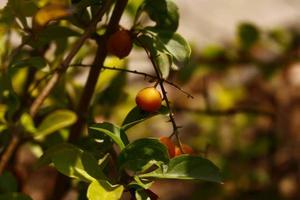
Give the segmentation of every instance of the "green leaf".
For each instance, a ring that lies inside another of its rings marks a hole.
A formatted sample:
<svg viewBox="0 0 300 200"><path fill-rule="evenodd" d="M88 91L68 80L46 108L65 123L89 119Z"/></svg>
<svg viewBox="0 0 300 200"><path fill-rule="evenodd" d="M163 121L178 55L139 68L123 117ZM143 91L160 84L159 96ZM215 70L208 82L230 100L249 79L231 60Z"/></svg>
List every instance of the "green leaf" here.
<svg viewBox="0 0 300 200"><path fill-rule="evenodd" d="M164 32L159 32L158 36L157 36L161 42L162 42L169 53L173 56L174 60L178 62L178 64L184 64L188 62L190 58L191 54L191 49L187 41L180 35L176 33Z"/></svg>
<svg viewBox="0 0 300 200"><path fill-rule="evenodd" d="M169 75L170 69L172 65L172 57L170 55L162 53L160 53L156 58L157 66L158 66L160 71L162 75L163 76L161 77L166 79Z"/></svg>
<svg viewBox="0 0 300 200"><path fill-rule="evenodd" d="M243 23L238 26L238 37L241 44L242 48L247 49L249 49L259 38L260 34L258 29L253 24L247 23Z"/></svg>
<svg viewBox="0 0 300 200"><path fill-rule="evenodd" d="M150 190L149 189L143 190L145 189L139 189L135 191L135 194L136 200L157 200L160 198L157 195Z"/></svg>
<svg viewBox="0 0 300 200"><path fill-rule="evenodd" d="M5 171L0 177L0 193L4 193L13 192L17 191L18 187L17 182L14 176L9 172Z"/></svg>
<svg viewBox="0 0 300 200"><path fill-rule="evenodd" d="M84 151L73 145L69 144L59 144L47 150L42 156L37 163L37 168L45 164L53 163L56 169L63 174L72 178L76 178L84 181L91 182L97 179L103 178L104 176L98 163L96 159L88 152Z"/></svg>
<svg viewBox="0 0 300 200"><path fill-rule="evenodd" d="M169 113L169 112L166 106L161 106L161 108L155 113L151 113L143 111L139 108L138 107L134 107L127 115L124 120L122 124L122 129L126 130L133 126L146 120L159 114L165 115Z"/></svg>
<svg viewBox="0 0 300 200"><path fill-rule="evenodd" d="M87 195L88 199L91 200L118 200L121 198L124 188L122 185L114 185L114 186L110 184L106 181L99 180L91 183L88 188Z"/></svg>
<svg viewBox="0 0 300 200"><path fill-rule="evenodd" d="M185 155L181 155L170 160L167 171L163 172L160 168L152 172L145 174L140 175L141 178L148 178L167 179L171 179L192 180L202 180L216 182L221 183L222 181L221 175L219 169L210 161L206 159L202 158L198 156Z"/></svg>
<svg viewBox="0 0 300 200"><path fill-rule="evenodd" d="M155 28L162 30L166 30L169 31L174 32L177 30L179 22L179 17L178 8L174 2L173 1L159 0L154 1L152 0L145 0L143 4L141 6L139 10L138 15L143 11L147 12L151 20L152 20L157 23L156 24Z"/></svg>
<svg viewBox="0 0 300 200"><path fill-rule="evenodd" d="M169 158L167 150L165 146L156 139L147 138L144 138L137 140L128 145L123 149L118 158L118 163L120 170L126 168L135 172L142 171L146 169L154 164L158 166L160 166L169 162Z"/></svg>
<svg viewBox="0 0 300 200"><path fill-rule="evenodd" d="M146 190L136 190L135 192L135 196L136 200L151 200L151 198L149 197L145 191Z"/></svg>
<svg viewBox="0 0 300 200"><path fill-rule="evenodd" d="M1 194L0 196L0 200L30 200L32 199L28 196L23 194L17 193L8 193L6 194Z"/></svg>
<svg viewBox="0 0 300 200"><path fill-rule="evenodd" d="M102 123L100 123L91 125L89 128L89 129L98 131L98 132L109 136L120 148L120 149L124 149L124 148L129 142L129 141L126 134L123 129L122 129L118 127L113 124L106 122Z"/></svg>
<svg viewBox="0 0 300 200"><path fill-rule="evenodd" d="M42 47L47 44L48 44L53 41L56 41L57 43L62 40L66 40L70 37L75 37L80 36L80 33L69 28L68 27L60 26L53 24L54 25L49 25L39 32L36 37L36 40L30 40L29 45L36 48L41 47ZM24 40L26 40L29 38L24 37Z"/></svg>
<svg viewBox="0 0 300 200"><path fill-rule="evenodd" d="M75 121L76 123L77 118L75 113L71 111L67 110L57 110L46 116L46 117L41 123L38 127L35 135L36 138L40 138L59 130L66 127L72 125Z"/></svg>
<svg viewBox="0 0 300 200"><path fill-rule="evenodd" d="M32 118L28 113L24 113L24 115L23 113L20 119L20 121L25 130L30 133L35 133L36 131L36 129Z"/></svg>
<svg viewBox="0 0 300 200"><path fill-rule="evenodd" d="M21 60L16 60L16 61L12 63L11 67L14 68L30 67L34 67L35 68L40 69L46 66L47 63L45 59L41 57L35 56L37 57L32 57Z"/></svg>

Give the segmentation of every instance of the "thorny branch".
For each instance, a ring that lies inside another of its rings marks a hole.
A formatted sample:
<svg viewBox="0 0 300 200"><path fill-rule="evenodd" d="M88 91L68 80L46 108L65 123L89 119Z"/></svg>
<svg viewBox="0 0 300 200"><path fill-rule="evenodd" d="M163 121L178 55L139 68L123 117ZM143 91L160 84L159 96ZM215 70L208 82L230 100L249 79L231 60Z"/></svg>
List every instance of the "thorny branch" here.
<svg viewBox="0 0 300 200"><path fill-rule="evenodd" d="M174 117L173 110L171 107L170 102L168 99L167 92L165 89L164 84L164 80L155 61L154 62L154 58L151 54L147 48L141 41L137 40L141 46L142 46L151 62L155 71L156 75L158 79L158 83L160 86L163 96L163 100L164 100L169 111L169 116L171 124L172 124L173 130L172 134L169 137L175 136L179 147L181 152L183 153L182 145L181 141L179 137L179 133L178 129L182 127L178 126L176 122Z"/></svg>
<svg viewBox="0 0 300 200"><path fill-rule="evenodd" d="M114 67L102 66L102 69L105 70L111 70L118 71L126 73L130 73L143 76L146 78L150 78L155 80L159 80L159 77L152 75L148 73L142 72L136 70L132 70L121 68ZM172 86L177 89L183 93L189 98L193 98L195 97L174 83L165 79L161 78L163 82L164 82ZM90 67L93 65L79 64L73 64L69 66L84 67Z"/></svg>

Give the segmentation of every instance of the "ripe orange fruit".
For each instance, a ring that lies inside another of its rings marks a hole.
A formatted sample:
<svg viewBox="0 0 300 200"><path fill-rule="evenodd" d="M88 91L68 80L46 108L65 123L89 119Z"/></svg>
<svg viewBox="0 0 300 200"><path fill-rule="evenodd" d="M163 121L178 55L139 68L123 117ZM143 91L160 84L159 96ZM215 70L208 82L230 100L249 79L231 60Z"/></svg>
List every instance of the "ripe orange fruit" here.
<svg viewBox="0 0 300 200"><path fill-rule="evenodd" d="M161 143L165 145L167 147L170 159L171 157L172 159L175 155L175 146L171 140L170 138L166 137L160 137L159 139Z"/></svg>
<svg viewBox="0 0 300 200"><path fill-rule="evenodd" d="M175 157L180 155L183 154L191 154L189 155L193 154L193 149L189 146L185 144L182 144L182 147L183 153L181 152L179 147L176 146L175 149Z"/></svg>
<svg viewBox="0 0 300 200"><path fill-rule="evenodd" d="M124 57L128 56L132 48L132 39L129 31L125 30L119 30L114 33L108 38L107 45L107 49L108 53L109 53L116 56L120 58L124 58Z"/></svg>
<svg viewBox="0 0 300 200"><path fill-rule="evenodd" d="M149 112L154 112L158 111L161 106L162 98L160 93L156 88L152 87L146 87L138 92L138 93L135 100L138 107L143 110Z"/></svg>

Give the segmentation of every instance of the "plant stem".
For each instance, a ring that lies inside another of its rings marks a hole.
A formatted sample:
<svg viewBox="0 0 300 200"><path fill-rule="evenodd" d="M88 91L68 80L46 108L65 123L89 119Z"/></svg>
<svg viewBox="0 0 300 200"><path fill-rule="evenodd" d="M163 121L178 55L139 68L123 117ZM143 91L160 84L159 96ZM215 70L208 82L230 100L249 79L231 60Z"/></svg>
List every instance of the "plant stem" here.
<svg viewBox="0 0 300 200"><path fill-rule="evenodd" d="M178 129L180 128L176 123L173 113L173 111L170 105L170 101L168 99L167 92L165 89L163 82L164 82L160 71L159 71L158 67L155 62L153 57L144 44L140 41L138 41L144 49L146 51L147 55L151 62L155 71L156 75L159 79L158 78L159 83L163 96L163 98L169 111L169 116L171 124L172 124L173 130L172 134L168 137L171 137L175 135L181 153L184 153L182 148L182 144L180 139Z"/></svg>
<svg viewBox="0 0 300 200"><path fill-rule="evenodd" d="M94 61L92 66L89 72L88 78L86 83L82 94L76 111L77 113L78 119L75 123L71 128L69 139L71 142L75 140L79 137L85 123L88 112L88 110L95 88L97 82L105 59L107 55L106 44L108 37L117 30L118 26L119 26L119 22L127 4L128 0L118 0L115 6L106 31L104 37L97 41L98 47Z"/></svg>
<svg viewBox="0 0 300 200"><path fill-rule="evenodd" d="M159 77L143 72L138 71L136 70L132 70L121 68L114 67L102 66L102 69L105 70L111 70L118 71L126 73L130 73L143 76L146 78L150 78L152 79L159 80ZM189 93L181 88L179 86L172 82L162 78L163 82L164 82L174 87L183 93L189 98L194 98L194 96ZM93 65L77 64L73 64L69 66L89 67Z"/></svg>
<svg viewBox="0 0 300 200"><path fill-rule="evenodd" d="M70 52L60 65L60 66L55 72L44 88L32 104L29 112L32 117L34 117L37 113L40 107L44 101L46 99L58 82L60 78L68 68L70 63L80 49L84 43L94 32L96 28L98 22L101 20L107 9L110 5L112 1L104 1L106 2L104 6L100 9L96 16L91 23L87 28L83 35L79 38L77 42L75 43Z"/></svg>
<svg viewBox="0 0 300 200"><path fill-rule="evenodd" d="M85 40L89 38L95 30L98 22L101 20L106 11L112 3L112 0L107 0L109 1L105 1L105 5L101 8L94 19L84 33L78 40L74 45L74 46L70 52L60 65L60 68L57 69L51 78L43 89L39 95L31 105L29 110L29 114L34 118L43 102L47 97L58 82L63 73L66 71L70 63L81 47L84 44ZM15 151L21 139L20 133L16 129L16 133L14 133L12 138L7 147L3 153L0 159L0 174L2 173L11 157ZM23 46L24 44L20 45Z"/></svg>

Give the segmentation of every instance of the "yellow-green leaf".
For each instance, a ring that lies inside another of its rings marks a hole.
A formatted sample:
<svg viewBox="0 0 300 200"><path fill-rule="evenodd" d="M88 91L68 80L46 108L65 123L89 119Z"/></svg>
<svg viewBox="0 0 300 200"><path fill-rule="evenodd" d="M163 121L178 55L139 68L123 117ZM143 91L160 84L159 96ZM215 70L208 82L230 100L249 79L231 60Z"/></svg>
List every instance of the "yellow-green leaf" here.
<svg viewBox="0 0 300 200"><path fill-rule="evenodd" d="M111 185L107 182L106 181L98 180L99 181L95 181L90 184L87 192L87 196L89 200L118 200L121 198L124 188L122 185L114 185L116 186Z"/></svg>
<svg viewBox="0 0 300 200"><path fill-rule="evenodd" d="M38 127L35 135L36 138L40 138L47 135L52 133L60 129L64 128L73 124L77 119L76 115L74 112L67 110L57 110L47 116Z"/></svg>

